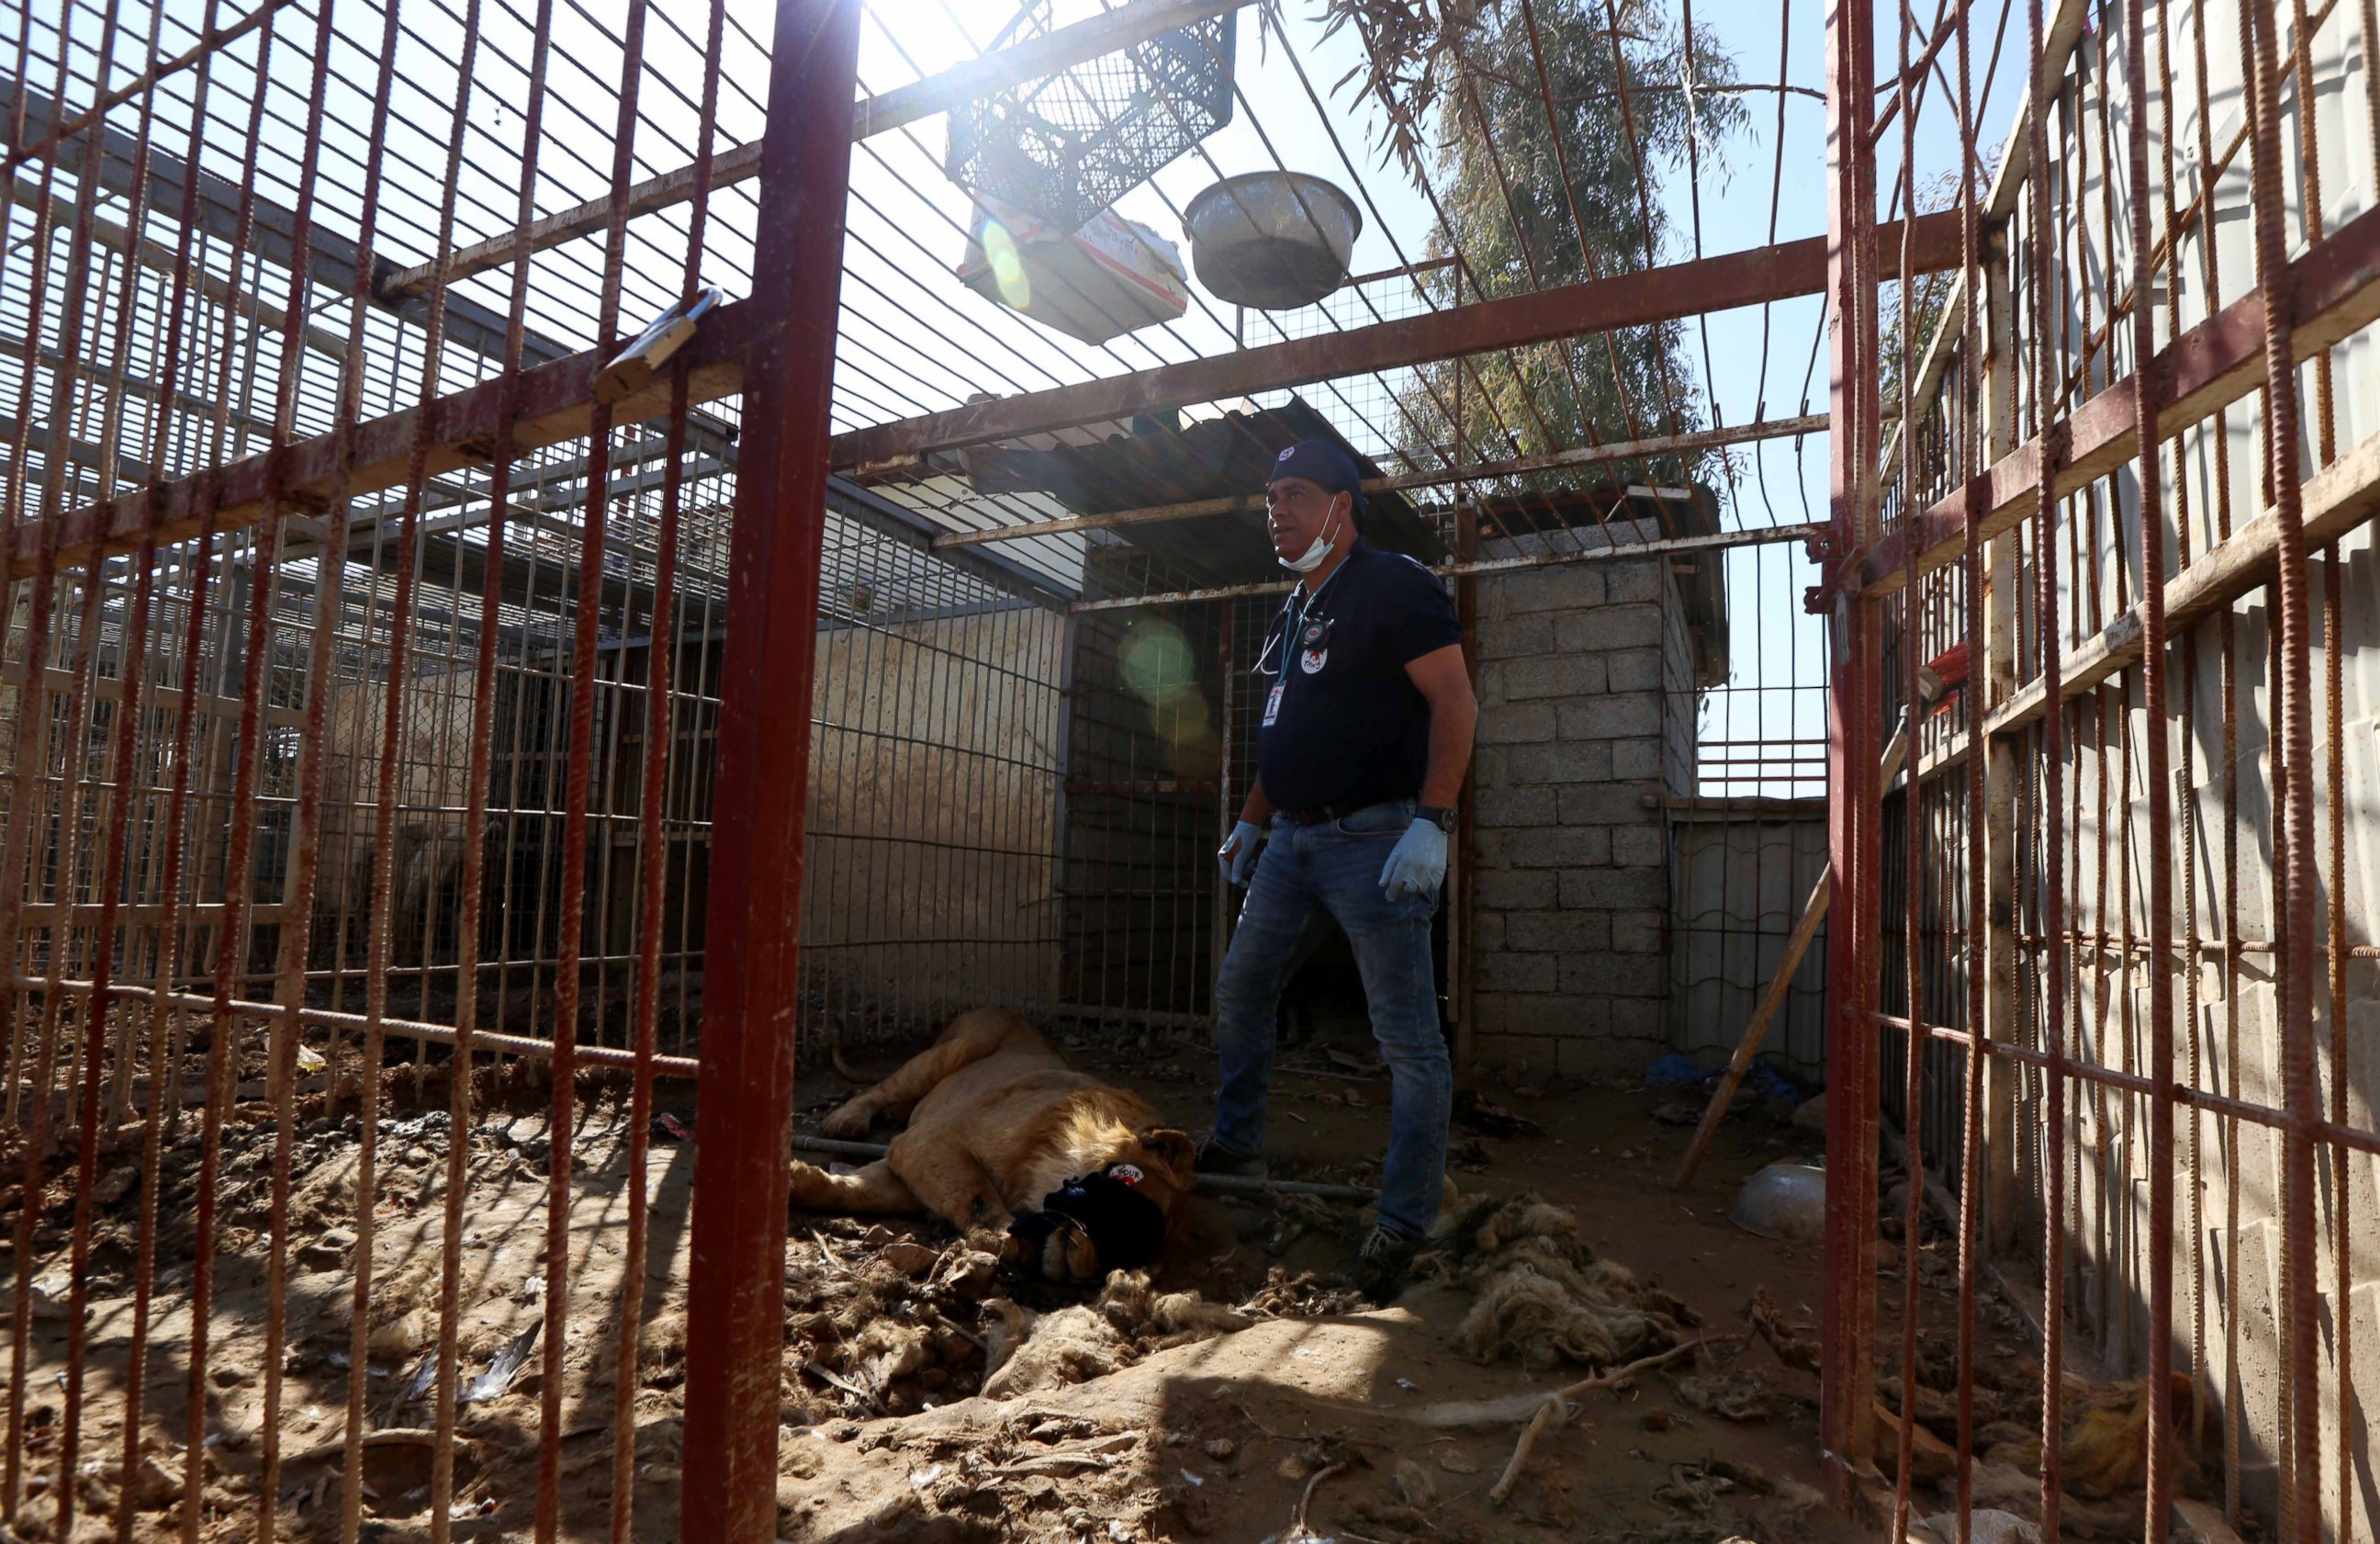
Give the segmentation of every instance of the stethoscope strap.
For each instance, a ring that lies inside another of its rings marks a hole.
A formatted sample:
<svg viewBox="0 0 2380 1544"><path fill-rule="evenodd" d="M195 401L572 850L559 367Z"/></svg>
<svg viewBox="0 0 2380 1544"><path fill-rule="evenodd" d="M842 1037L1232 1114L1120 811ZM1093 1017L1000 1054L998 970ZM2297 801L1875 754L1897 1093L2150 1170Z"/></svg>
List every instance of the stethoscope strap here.
<svg viewBox="0 0 2380 1544"><path fill-rule="evenodd" d="M1285 626L1269 629L1268 640L1257 664L1257 673L1268 675L1280 675L1285 668L1287 649L1345 566L1344 562L1300 605L1299 597L1303 587L1293 587L1284 598L1275 618L1276 623L1288 619ZM1283 650L1283 665L1280 668L1268 668L1266 663L1277 648Z"/></svg>

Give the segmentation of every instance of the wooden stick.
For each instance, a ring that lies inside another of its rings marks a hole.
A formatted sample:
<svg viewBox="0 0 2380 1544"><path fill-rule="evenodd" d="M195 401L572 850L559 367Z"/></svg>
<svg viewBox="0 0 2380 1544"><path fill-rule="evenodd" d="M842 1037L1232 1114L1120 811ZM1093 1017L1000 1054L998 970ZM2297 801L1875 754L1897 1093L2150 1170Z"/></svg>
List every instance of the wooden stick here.
<svg viewBox="0 0 2380 1544"><path fill-rule="evenodd" d="M1828 909L1833 875L1830 861L1818 878L1777 967L1726 1068L1672 1181L1672 1189L1683 1189L1690 1182L1731 1104L1772 1022L1784 1003L1792 979ZM1912 727L1906 713L1881 758L1880 784L1889 784L1906 759L1912 736ZM1921 708L1928 711L1949 687L1928 668L1920 679Z"/></svg>
<svg viewBox="0 0 2380 1544"><path fill-rule="evenodd" d="M1592 1390L1614 1385L1638 1372L1685 1355L1689 1351L1740 1343L1748 1337L1743 1331L1726 1335L1706 1336L1638 1361L1621 1368L1551 1391L1529 1391L1495 1400L1439 1402L1410 1412L1382 1410L1370 1406L1366 1413L1434 1430L1472 1429L1504 1426L1527 1420L1547 1396L1569 1400ZM1353 1407L1324 1401L1336 1412L1352 1411Z"/></svg>
<svg viewBox="0 0 2380 1544"><path fill-rule="evenodd" d="M1331 1464L1316 1472L1309 1479L1296 1506L1289 1531L1279 1537L1282 1544L1294 1544L1318 1538L1307 1528L1306 1518L1312 1496L1320 1483L1343 1470L1347 1465L1343 1462Z"/></svg>
<svg viewBox="0 0 2380 1544"><path fill-rule="evenodd" d="M1512 1454L1500 1478L1488 1493L1491 1505L1500 1506L1507 1500L1535 1443L1541 1433L1560 1424L1567 1408L1559 1396L1549 1396L1540 1405L1519 1438Z"/></svg>
<svg viewBox="0 0 2380 1544"><path fill-rule="evenodd" d="M1699 1338L1627 1365L1618 1370L1583 1380L1548 1393L1533 1414L1499 1480L1488 1492L1491 1505L1500 1506L1508 1498L1534 1445L1543 1433L1559 1429L1569 1418L1568 1400L1587 1392L1615 1385L1644 1370L1668 1362L1700 1348L1706 1341Z"/></svg>
<svg viewBox="0 0 2380 1544"><path fill-rule="evenodd" d="M1787 997L1792 979L1828 908L1832 874L1830 863L1821 871L1776 969L1709 1102L1672 1182L1672 1189L1682 1189L1689 1184L1742 1082L1770 1025Z"/></svg>

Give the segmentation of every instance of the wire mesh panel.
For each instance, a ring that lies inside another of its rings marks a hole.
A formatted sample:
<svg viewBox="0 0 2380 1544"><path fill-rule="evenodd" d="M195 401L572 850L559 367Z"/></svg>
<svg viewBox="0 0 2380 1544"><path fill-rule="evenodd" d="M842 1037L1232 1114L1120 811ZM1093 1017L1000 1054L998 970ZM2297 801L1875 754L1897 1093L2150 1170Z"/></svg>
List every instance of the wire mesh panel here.
<svg viewBox="0 0 2380 1544"><path fill-rule="evenodd" d="M1799 553L1763 546L1725 553L1737 659L1746 663L1735 678L1710 685L1674 683L1663 694L1665 721L1690 729L1695 748L1694 777L1668 801L1670 856L1668 1024L1672 1045L1708 1063L1730 1055L1745 1039L1756 1039L1755 1053L1794 1077L1815 1081L1827 1057L1823 903L1811 897L1827 881L1825 774L1825 658L1795 626L1798 602L1787 599Z"/></svg>
<svg viewBox="0 0 2380 1544"><path fill-rule="evenodd" d="M791 955L798 906L709 962L719 738L779 710L730 680L733 636L795 629L803 701L821 589L815 554L772 589L730 595L754 528L822 529L819 468L750 486L744 402L825 423L823 363L783 347L805 304L776 295L717 316L665 362L595 378L654 312L696 296L705 263L746 263L766 207L713 175L722 121L759 127L721 63L742 31L721 5L673 18L638 2L608 18L358 4L25 8L0 29L11 200L0 213L0 395L6 402L0 885L11 1281L0 1519L41 1538L360 1537L369 1520L417 1519L442 1538L473 1517L528 1538L674 1533L681 1499L651 1468L674 1461L678 1380L724 1447L772 1440L777 1425L715 1395L727 1368L778 1356L759 1333L714 1351L685 1320L727 1323L771 1268L719 1248L690 1270L689 1233L769 1238L734 1213L736 1120L707 1143L706 1217L689 1215L687 1151L652 1153L656 1098L739 1042L701 1009L757 990L751 960ZM836 131L779 114L784 208L808 144L814 197L840 207L856 6L784 6L802 64L783 88ZM835 257L772 236L774 262L832 314ZM684 169L671 217L628 198L654 161ZM700 1504L774 1507L773 1464L758 1484L699 1487ZM790 1100L790 1025L773 1082L735 1074L744 1102ZM775 1268L782 1270L783 1150L765 1121L751 1128L777 1179ZM539 219L593 199L600 212L560 244ZM748 796L726 807L728 845L757 819ZM798 804L782 863L799 881Z"/></svg>
<svg viewBox="0 0 2380 1544"><path fill-rule="evenodd" d="M1245 666L1220 651L1230 639L1220 605L1082 617L1075 626L1074 716L1069 736L1064 871L1067 928L1061 996L1070 1012L1160 1023L1204 1021L1215 963L1216 833L1224 789L1226 726L1217 707L1219 673ZM1249 784L1235 779L1239 799Z"/></svg>
<svg viewBox="0 0 2380 1544"><path fill-rule="evenodd" d="M1236 16L1227 13L1150 37L1129 49L980 98L953 114L944 167L953 183L1042 217L1064 233L1078 229L1232 119ZM1057 20L1057 7L1049 0L1033 0L999 36L995 46L1048 35Z"/></svg>
<svg viewBox="0 0 2380 1544"><path fill-rule="evenodd" d="M830 1027L840 1044L931 1031L962 1008L989 1003L1046 1009L1057 994L1059 918L1056 819L1068 707L1062 694L1066 623L1047 591L1015 583L1005 587L841 512L827 524L815 696L813 762L806 821L811 852L804 895L804 1027Z"/></svg>

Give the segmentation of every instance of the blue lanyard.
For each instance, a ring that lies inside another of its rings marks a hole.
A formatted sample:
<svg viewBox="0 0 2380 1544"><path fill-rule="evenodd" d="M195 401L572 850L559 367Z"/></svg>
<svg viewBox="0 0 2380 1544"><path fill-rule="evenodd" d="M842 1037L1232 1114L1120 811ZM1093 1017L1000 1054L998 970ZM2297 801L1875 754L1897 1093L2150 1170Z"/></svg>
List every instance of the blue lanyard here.
<svg viewBox="0 0 2380 1544"><path fill-rule="evenodd" d="M1269 676L1278 676L1285 666L1285 647L1283 667L1269 668L1266 662L1273 657L1274 650L1297 635L1329 590L1347 566L1343 558L1341 565L1300 606L1297 602L1304 586L1295 587L1285 598L1276 615L1277 619L1288 618L1288 626L1271 633L1257 664L1257 673Z"/></svg>

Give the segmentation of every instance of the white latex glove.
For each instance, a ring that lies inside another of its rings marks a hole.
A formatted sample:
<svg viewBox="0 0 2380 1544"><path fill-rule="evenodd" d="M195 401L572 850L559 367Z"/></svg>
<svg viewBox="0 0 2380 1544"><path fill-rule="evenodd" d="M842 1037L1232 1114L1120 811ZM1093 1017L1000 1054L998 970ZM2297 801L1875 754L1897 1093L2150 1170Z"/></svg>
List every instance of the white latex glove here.
<svg viewBox="0 0 2380 1544"><path fill-rule="evenodd" d="M1248 884L1256 867L1258 847L1264 834L1261 827L1245 821L1238 821L1218 853L1219 864L1225 880L1232 884L1244 887Z"/></svg>
<svg viewBox="0 0 2380 1544"><path fill-rule="evenodd" d="M1379 882L1390 900L1407 895L1435 895L1442 884L1448 864L1448 833L1433 821L1417 817L1399 839L1384 865Z"/></svg>

